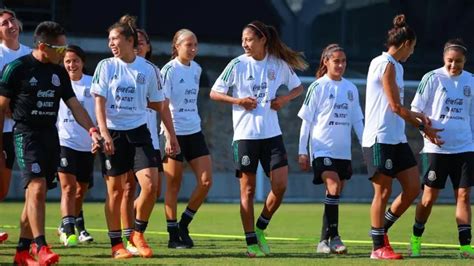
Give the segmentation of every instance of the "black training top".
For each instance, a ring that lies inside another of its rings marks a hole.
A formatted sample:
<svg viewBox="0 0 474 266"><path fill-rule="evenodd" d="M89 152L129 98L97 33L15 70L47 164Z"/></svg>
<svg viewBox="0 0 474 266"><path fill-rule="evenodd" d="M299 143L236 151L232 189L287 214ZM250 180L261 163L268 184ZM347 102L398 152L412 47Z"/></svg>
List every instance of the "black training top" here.
<svg viewBox="0 0 474 266"><path fill-rule="evenodd" d="M0 95L10 98L10 107L12 111L13 120L20 123L35 127L47 127L54 126L56 122L59 107L59 103L61 98L66 102L70 98L75 96L69 77L65 69L57 64L47 63L43 63L34 58L31 53L17 59L8 64L4 69L0 83Z"/></svg>

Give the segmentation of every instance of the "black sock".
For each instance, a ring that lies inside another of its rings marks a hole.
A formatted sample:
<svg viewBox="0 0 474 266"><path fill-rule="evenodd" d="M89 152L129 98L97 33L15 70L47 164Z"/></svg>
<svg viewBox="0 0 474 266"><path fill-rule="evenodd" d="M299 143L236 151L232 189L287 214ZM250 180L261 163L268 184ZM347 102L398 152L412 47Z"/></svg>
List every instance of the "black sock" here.
<svg viewBox="0 0 474 266"><path fill-rule="evenodd" d="M258 244L258 242L256 234L253 230L252 232L245 232L245 235L247 246L255 244Z"/></svg>
<svg viewBox="0 0 474 266"><path fill-rule="evenodd" d="M399 216L397 216L391 212L390 207L385 214L384 222L384 226L385 232L388 232L389 228L398 220Z"/></svg>
<svg viewBox="0 0 474 266"><path fill-rule="evenodd" d="M123 243L122 238L122 234L121 230L116 230L118 231L109 231L108 233L109 239L110 237L111 246L113 247L118 244Z"/></svg>
<svg viewBox="0 0 474 266"><path fill-rule="evenodd" d="M460 224L458 226L459 242L461 246L468 245L470 245L471 241L471 225L467 224Z"/></svg>
<svg viewBox="0 0 474 266"><path fill-rule="evenodd" d="M371 227L371 234L373 242L373 250L376 250L384 246L384 236L385 232L384 228L379 228Z"/></svg>
<svg viewBox="0 0 474 266"><path fill-rule="evenodd" d="M421 237L425 229L425 222L420 222L415 219L415 222L413 226L413 235L417 237Z"/></svg>
<svg viewBox="0 0 474 266"><path fill-rule="evenodd" d="M178 225L177 220L167 220L167 230L169 234L169 241L179 241L179 229Z"/></svg>
<svg viewBox="0 0 474 266"><path fill-rule="evenodd" d="M33 240L31 239L24 238L20 237L19 240L18 244L16 248L16 249L18 252L23 251L28 251Z"/></svg>
<svg viewBox="0 0 474 266"><path fill-rule="evenodd" d="M321 234L320 241L327 240L329 240L329 236L328 223L327 218L325 212L323 214L322 221Z"/></svg>
<svg viewBox="0 0 474 266"><path fill-rule="evenodd" d="M179 227L182 228L187 228L188 226L191 222L193 218L197 211L195 211L187 207L185 211L183 212L181 216L181 220L179 222Z"/></svg>
<svg viewBox="0 0 474 266"><path fill-rule="evenodd" d="M327 194L325 200L325 207L324 212L327 219L328 229L328 233L330 238L337 236L338 234L338 214L339 196L337 195L333 195Z"/></svg>
<svg viewBox="0 0 474 266"><path fill-rule="evenodd" d="M134 229L132 228L127 228L123 229L123 236L128 240L126 241L130 241L130 238L132 233Z"/></svg>
<svg viewBox="0 0 474 266"><path fill-rule="evenodd" d="M136 219L135 220L135 226L134 230L141 233L144 233L147 227L148 223L148 221L143 221Z"/></svg>
<svg viewBox="0 0 474 266"><path fill-rule="evenodd" d="M75 224L77 229L79 233L86 230L85 227L85 223L82 209L79 214L75 219Z"/></svg>
<svg viewBox="0 0 474 266"><path fill-rule="evenodd" d="M256 225L257 228L263 230L265 230L267 227L270 221L270 218L265 217L263 214L261 214L258 219Z"/></svg>
<svg viewBox="0 0 474 266"><path fill-rule="evenodd" d="M41 235L37 237L34 240L35 244L36 242L37 247L37 251L39 252L41 248L41 247L46 246L47 246L46 240L44 235Z"/></svg>
<svg viewBox="0 0 474 266"><path fill-rule="evenodd" d="M62 219L62 227L64 231L64 233L68 236L75 234L74 225L75 227L75 218L76 217L72 216L67 215L69 216L64 216Z"/></svg>

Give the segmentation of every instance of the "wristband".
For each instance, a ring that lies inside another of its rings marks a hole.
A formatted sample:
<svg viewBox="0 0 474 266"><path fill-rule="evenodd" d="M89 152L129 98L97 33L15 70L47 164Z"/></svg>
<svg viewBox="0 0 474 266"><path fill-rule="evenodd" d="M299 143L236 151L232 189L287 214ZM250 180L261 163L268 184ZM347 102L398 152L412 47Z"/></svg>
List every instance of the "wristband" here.
<svg viewBox="0 0 474 266"><path fill-rule="evenodd" d="M95 127L91 127L89 130L89 134L91 137L93 133L98 133L99 132L97 128Z"/></svg>

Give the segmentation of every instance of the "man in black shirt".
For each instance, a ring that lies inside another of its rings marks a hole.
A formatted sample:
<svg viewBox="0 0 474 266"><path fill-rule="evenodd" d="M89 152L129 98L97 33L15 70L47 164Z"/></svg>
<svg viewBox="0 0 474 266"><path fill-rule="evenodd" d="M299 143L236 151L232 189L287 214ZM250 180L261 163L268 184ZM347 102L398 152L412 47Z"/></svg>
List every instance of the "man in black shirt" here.
<svg viewBox="0 0 474 266"><path fill-rule="evenodd" d="M58 65L62 60L66 47L66 39L64 30L58 23L47 21L39 24L35 30L34 37L36 47L31 54L21 57L7 65L0 81L0 127L3 126L4 113L10 108L15 123L13 135L18 164L20 168L25 190L25 203L20 222L21 228L20 237L14 262L22 265L36 262L29 252L31 241L35 242L38 248L32 252L38 254L38 263L47 265L59 262L59 256L50 250L45 239L45 201L47 188L52 188L55 173L59 164L59 139L55 124L61 98L72 112L77 122L89 132L94 142L98 144L101 138L87 113L82 107L75 96L66 71ZM0 155L0 163L4 164L4 158Z"/></svg>

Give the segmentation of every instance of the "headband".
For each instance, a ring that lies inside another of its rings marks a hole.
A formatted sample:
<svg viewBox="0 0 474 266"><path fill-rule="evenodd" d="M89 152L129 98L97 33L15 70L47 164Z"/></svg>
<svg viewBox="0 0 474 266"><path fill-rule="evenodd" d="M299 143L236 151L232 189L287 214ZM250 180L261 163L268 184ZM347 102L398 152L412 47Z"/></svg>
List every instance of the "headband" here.
<svg viewBox="0 0 474 266"><path fill-rule="evenodd" d="M246 26L254 28L263 36L266 37L266 35L262 32L264 31L261 31L258 27L251 23Z"/></svg>
<svg viewBox="0 0 474 266"><path fill-rule="evenodd" d="M326 58L329 58L331 54L337 51L344 51L344 49L343 48L339 46L334 46L336 47L332 47L332 48L327 50L324 54L325 59Z"/></svg>
<svg viewBox="0 0 474 266"><path fill-rule="evenodd" d="M457 44L451 44L447 46L444 48L444 52L445 51L452 48L457 48L463 50L465 52L467 52L467 48L465 46Z"/></svg>

